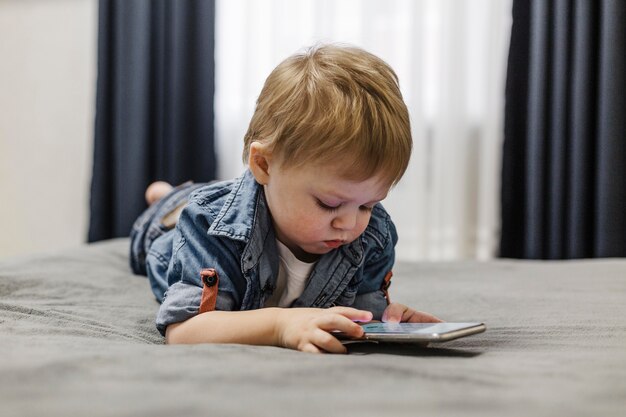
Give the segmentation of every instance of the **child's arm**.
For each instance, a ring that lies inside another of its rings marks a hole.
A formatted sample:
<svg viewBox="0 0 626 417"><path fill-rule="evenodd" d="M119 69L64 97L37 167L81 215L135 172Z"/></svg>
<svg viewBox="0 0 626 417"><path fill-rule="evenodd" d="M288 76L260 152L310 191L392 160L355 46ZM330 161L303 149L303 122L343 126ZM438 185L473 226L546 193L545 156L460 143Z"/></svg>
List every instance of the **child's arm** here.
<svg viewBox="0 0 626 417"><path fill-rule="evenodd" d="M203 313L182 322L169 325L166 330L166 343L232 343L280 346L310 352L322 352L345 353L346 349L329 331L338 330L354 337L362 337L363 329L353 321L369 321L373 318L370 312L347 307L334 307L329 309L309 308L267 308L245 311L215 311Z"/></svg>

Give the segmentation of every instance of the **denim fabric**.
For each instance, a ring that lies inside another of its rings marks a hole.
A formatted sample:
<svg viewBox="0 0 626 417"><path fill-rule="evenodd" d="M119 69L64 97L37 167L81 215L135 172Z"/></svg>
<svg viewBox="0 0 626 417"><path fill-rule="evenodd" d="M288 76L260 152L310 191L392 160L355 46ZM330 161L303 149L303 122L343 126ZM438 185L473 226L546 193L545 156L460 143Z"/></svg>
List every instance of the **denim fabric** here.
<svg viewBox="0 0 626 417"><path fill-rule="evenodd" d="M216 309L221 310L247 310L261 308L275 289L279 262L274 232L262 187L257 184L250 171L246 171L239 179L212 184L193 191L175 229L165 232L153 241L146 255L146 270L156 297L162 304L157 315L157 328L163 335L168 325L186 320L198 314L202 291L200 272L203 268L216 268L220 278ZM359 239L323 255L316 263L303 294L290 307L329 307L337 305L350 306L372 311L375 319L380 319L387 303L381 288L384 277L394 264L394 247L397 241L396 229L382 205L378 204L373 209L369 225Z"/></svg>
<svg viewBox="0 0 626 417"><path fill-rule="evenodd" d="M176 187L163 198L153 204L146 210L142 214L134 223L131 232L130 262L131 268L135 274L146 275L146 256L154 240L162 235L169 230L161 221L165 216L181 204L187 200L192 191L207 184L196 184L188 182Z"/></svg>

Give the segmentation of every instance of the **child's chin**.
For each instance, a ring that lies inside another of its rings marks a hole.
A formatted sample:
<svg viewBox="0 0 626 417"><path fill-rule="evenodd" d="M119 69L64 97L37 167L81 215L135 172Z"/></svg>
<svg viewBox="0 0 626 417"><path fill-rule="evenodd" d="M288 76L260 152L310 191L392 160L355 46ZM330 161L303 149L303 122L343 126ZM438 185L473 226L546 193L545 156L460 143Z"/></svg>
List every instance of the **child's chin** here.
<svg viewBox="0 0 626 417"><path fill-rule="evenodd" d="M305 252L307 257L313 258L315 257L319 257L328 253L336 249L319 245L321 246L313 246L303 250Z"/></svg>

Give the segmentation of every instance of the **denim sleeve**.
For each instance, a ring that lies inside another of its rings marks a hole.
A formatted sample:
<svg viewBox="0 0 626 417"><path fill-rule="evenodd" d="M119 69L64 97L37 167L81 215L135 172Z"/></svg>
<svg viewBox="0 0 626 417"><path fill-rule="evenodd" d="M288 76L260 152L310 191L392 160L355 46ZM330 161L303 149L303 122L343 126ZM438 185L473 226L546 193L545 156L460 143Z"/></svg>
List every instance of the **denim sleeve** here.
<svg viewBox="0 0 626 417"><path fill-rule="evenodd" d="M372 312L375 320L381 320L384 311L388 304L382 289L383 281L386 274L392 270L395 260L395 246L398 240L397 231L392 221L387 217L384 222L386 227L378 232L384 232L379 235L376 240L380 243L379 247L372 251L369 257L365 262L363 273L363 280L360 286L353 304L354 308L366 310Z"/></svg>
<svg viewBox="0 0 626 417"><path fill-rule="evenodd" d="M220 276L216 310L238 310L246 287L246 281L241 272L239 242L223 237L207 234L212 217L207 208L191 202L183 211L174 232L172 254L166 272L168 287L157 315L156 322L157 328L163 336L168 325L184 321L198 314L203 288L200 273L203 268L214 268Z"/></svg>
<svg viewBox="0 0 626 417"><path fill-rule="evenodd" d="M202 295L202 288L195 285L191 285L181 281L173 284L168 290L165 298L158 312L156 320L156 326L159 332L164 336L167 326L174 323L182 322L198 314ZM230 294L223 291L219 291L216 306L216 310L224 310L229 311L235 309L234 299Z"/></svg>

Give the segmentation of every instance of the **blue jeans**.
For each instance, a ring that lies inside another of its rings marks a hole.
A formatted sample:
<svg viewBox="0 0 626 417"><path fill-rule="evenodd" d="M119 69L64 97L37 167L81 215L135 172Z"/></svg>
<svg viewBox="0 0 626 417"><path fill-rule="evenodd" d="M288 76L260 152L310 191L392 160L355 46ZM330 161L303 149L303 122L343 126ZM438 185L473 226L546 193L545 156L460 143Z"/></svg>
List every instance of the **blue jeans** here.
<svg viewBox="0 0 626 417"><path fill-rule="evenodd" d="M163 222L164 218L182 204L186 203L191 193L195 190L208 184L205 183L198 183L186 182L176 187L161 199L154 203L143 212L138 218L133 225L130 236L131 240L130 251L130 266L135 274L147 275L146 266L146 256L153 242L159 237L172 228L171 226L166 226Z"/></svg>

